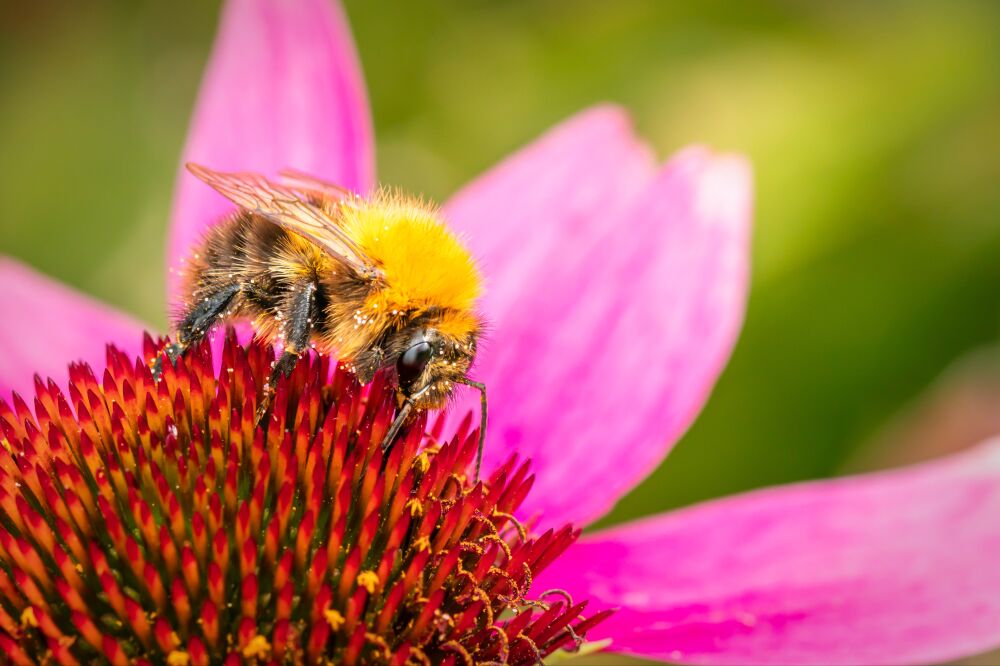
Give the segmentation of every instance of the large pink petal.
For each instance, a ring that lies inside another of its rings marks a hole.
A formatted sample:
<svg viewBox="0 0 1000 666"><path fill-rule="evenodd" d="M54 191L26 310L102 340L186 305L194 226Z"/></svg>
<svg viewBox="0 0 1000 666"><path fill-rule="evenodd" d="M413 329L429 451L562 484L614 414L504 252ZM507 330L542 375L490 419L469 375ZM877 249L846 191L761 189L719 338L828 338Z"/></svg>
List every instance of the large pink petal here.
<svg viewBox="0 0 1000 666"><path fill-rule="evenodd" d="M534 459L538 480L525 508L527 514L542 512L547 522L569 520L583 524L597 517L655 467L696 416L729 355L742 320L747 285L751 182L748 166L741 157L717 156L698 148L682 151L657 171L646 148L638 144L622 111L600 107L571 120L461 192L445 209L450 221L465 234L475 255L481 258L488 282L482 309L492 327L473 374L488 385L491 410L486 462L491 465L515 450Z"/></svg>
<svg viewBox="0 0 1000 666"><path fill-rule="evenodd" d="M140 354L143 328L139 322L59 283L10 258L0 257L0 299L3 303L4 316L0 317L0 398L9 399L9 391L16 390L24 396L33 395L32 383L34 374L62 381L66 378L68 363L83 359L100 372L105 364L105 345L112 343L131 354Z"/></svg>
<svg viewBox="0 0 1000 666"><path fill-rule="evenodd" d="M371 125L363 79L344 13L333 0L229 0L223 11L219 31L199 95L178 178L172 220L169 254L171 297L176 293L178 264L206 227L233 208L220 196L185 171L182 164L192 160L220 170L257 171L272 175L282 167L293 167L359 191L367 191L373 183L374 153Z"/></svg>
<svg viewBox="0 0 1000 666"><path fill-rule="evenodd" d="M765 490L718 501L587 536L543 574L535 589L566 588L575 596L594 598L598 607L621 607L620 611L591 634L590 638L612 637L614 650L678 662L720 664L895 664L938 663L1000 646L1000 439L971 451L905 470Z"/></svg>

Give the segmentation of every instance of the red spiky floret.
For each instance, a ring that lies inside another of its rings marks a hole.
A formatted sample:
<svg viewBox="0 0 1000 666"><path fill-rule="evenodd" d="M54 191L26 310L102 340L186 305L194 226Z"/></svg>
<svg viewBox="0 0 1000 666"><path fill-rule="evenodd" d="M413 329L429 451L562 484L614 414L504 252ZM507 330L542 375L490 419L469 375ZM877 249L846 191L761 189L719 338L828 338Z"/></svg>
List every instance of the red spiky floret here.
<svg viewBox="0 0 1000 666"><path fill-rule="evenodd" d="M305 355L290 378L279 383L269 418L257 428L254 414L274 358L271 348L255 342L244 348L230 334L222 351L221 370L214 372L209 344L194 349L154 382L147 363L108 347L107 368L100 380L88 366L71 366L68 390L36 378L33 410L15 393L11 404L0 402L0 648L11 663L274 663L410 664L535 663L559 648L574 648L605 613L583 617L584 607L557 590L529 600L531 580L579 535L571 526L531 536L513 515L533 482L527 465L512 458L482 483L472 483L467 474L479 437L466 421L450 441L439 444L440 420L428 432L423 414L385 455L379 446L395 412L392 392L382 377L365 387L324 357ZM164 344L146 338L146 359L156 358Z"/></svg>

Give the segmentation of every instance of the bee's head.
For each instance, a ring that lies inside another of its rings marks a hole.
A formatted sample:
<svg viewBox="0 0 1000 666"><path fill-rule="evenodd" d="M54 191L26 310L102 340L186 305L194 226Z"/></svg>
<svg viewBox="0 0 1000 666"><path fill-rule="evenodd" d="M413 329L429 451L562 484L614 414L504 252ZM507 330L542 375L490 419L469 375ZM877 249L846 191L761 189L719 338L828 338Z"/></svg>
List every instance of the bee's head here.
<svg viewBox="0 0 1000 666"><path fill-rule="evenodd" d="M465 377L475 357L477 337L474 331L462 337L451 335L434 328L426 327L406 332L397 343L398 352L395 363L400 399L415 397L415 408L424 409L441 407L452 393L455 383Z"/></svg>

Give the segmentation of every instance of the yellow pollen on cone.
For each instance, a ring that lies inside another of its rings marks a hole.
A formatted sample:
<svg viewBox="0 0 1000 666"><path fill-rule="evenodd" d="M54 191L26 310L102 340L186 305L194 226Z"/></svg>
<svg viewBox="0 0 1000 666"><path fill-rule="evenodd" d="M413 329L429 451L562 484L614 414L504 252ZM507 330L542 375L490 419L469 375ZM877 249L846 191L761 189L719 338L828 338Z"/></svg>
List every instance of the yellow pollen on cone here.
<svg viewBox="0 0 1000 666"><path fill-rule="evenodd" d="M419 500L415 499L410 499L406 504L406 506L410 512L412 517L420 517L423 513L423 505Z"/></svg>
<svg viewBox="0 0 1000 666"><path fill-rule="evenodd" d="M425 473L429 468L430 465L429 458L426 452L422 453L415 459L413 464L417 471L421 473Z"/></svg>
<svg viewBox="0 0 1000 666"><path fill-rule="evenodd" d="M188 653L182 651L174 650L169 653L166 662L169 666L188 666L190 659Z"/></svg>
<svg viewBox="0 0 1000 666"><path fill-rule="evenodd" d="M423 536L415 540L414 544L413 544L417 551L422 551L428 549L430 545L429 537Z"/></svg>
<svg viewBox="0 0 1000 666"><path fill-rule="evenodd" d="M376 573L372 571L362 571L357 578L358 585L366 589L369 594L373 594L376 588L379 583L379 579Z"/></svg>
<svg viewBox="0 0 1000 666"><path fill-rule="evenodd" d="M336 609L326 609L324 612L324 617L333 631L337 631L343 624L345 620L341 614Z"/></svg>
<svg viewBox="0 0 1000 666"><path fill-rule="evenodd" d="M33 607L30 606L25 608L20 617L21 624L25 626L34 627L38 627L37 619L34 612Z"/></svg>
<svg viewBox="0 0 1000 666"><path fill-rule="evenodd" d="M258 634L253 637L242 650L243 656L248 659L257 657L266 658L271 650L271 646L265 637Z"/></svg>

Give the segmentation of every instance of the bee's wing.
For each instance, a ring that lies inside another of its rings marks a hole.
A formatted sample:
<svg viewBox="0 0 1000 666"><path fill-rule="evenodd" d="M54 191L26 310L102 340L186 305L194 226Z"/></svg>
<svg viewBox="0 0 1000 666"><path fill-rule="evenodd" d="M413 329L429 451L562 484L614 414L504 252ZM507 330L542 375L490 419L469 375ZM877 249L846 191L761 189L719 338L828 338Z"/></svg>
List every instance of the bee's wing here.
<svg viewBox="0 0 1000 666"><path fill-rule="evenodd" d="M286 168L279 172L279 182L284 186L302 193L318 202L334 202L353 196L349 190L336 184L325 181L300 171Z"/></svg>
<svg viewBox="0 0 1000 666"><path fill-rule="evenodd" d="M308 192L298 192L299 188L273 183L259 174L218 172L197 164L189 163L186 168L193 174L234 203L246 210L266 217L276 224L307 238L318 245L333 257L342 261L362 276L376 278L380 272L375 263L339 225L336 220L317 205L307 200ZM348 190L337 188L336 200L352 196Z"/></svg>

